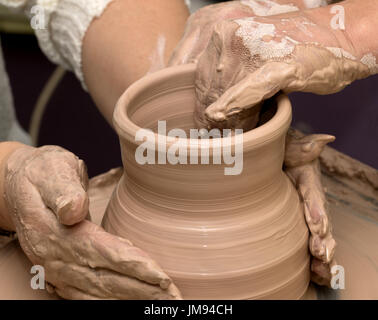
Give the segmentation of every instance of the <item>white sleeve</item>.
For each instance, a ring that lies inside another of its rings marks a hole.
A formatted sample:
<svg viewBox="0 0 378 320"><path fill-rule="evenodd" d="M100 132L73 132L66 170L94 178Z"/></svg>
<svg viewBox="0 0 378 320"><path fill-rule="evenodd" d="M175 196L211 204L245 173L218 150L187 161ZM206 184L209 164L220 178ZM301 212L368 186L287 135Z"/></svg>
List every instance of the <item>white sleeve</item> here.
<svg viewBox="0 0 378 320"><path fill-rule="evenodd" d="M83 39L88 28L93 19L101 15L112 0L0 0L0 4L10 7L24 9L26 13L29 17L33 18L31 11L32 6L38 5L38 13L43 14L45 27L40 29L36 27L35 32L40 46L45 55L53 62L60 65L66 69L74 72L82 84L86 89L82 69L82 45Z"/></svg>
<svg viewBox="0 0 378 320"><path fill-rule="evenodd" d="M27 0L0 0L0 4L10 8L20 8L24 6L29 1Z"/></svg>

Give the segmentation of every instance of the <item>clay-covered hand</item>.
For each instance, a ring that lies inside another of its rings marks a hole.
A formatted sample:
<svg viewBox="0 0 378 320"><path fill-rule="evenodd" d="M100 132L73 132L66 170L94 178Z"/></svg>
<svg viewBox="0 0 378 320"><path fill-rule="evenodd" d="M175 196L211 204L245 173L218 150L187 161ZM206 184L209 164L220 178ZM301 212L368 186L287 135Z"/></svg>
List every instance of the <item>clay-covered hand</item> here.
<svg viewBox="0 0 378 320"><path fill-rule="evenodd" d="M193 62L197 62L198 58L207 46L212 34L213 28L217 23L226 19L235 19L254 15L252 8L242 3L246 1L228 1L204 7L198 10L190 16L186 24L184 35L174 51L169 61L169 66L179 65Z"/></svg>
<svg viewBox="0 0 378 320"><path fill-rule="evenodd" d="M321 172L318 158L324 147L328 143L334 141L334 137L329 135L317 134L305 136L298 131L290 130L287 136L286 142L285 159L285 171L296 187L303 203L305 218L310 231L309 249L313 257L311 262L312 280L321 285L330 285L332 266L336 264L334 257L336 243L332 235L332 226L327 211L327 201L321 181Z"/></svg>
<svg viewBox="0 0 378 320"><path fill-rule="evenodd" d="M197 96L196 120L202 127L234 127L252 129L257 123L261 102L281 91L288 93L295 91L311 92L319 94L328 94L337 92L355 80L369 76L378 70L374 54L357 50L347 36L347 33L333 30L330 25L330 17L319 14L318 8L266 17L252 17L218 22L214 27L207 48L199 58L195 84Z"/></svg>
<svg viewBox="0 0 378 320"><path fill-rule="evenodd" d="M59 147L53 146L46 146L41 148L21 147L12 153L6 162L4 186L6 204L22 248L33 264L43 265L48 289L55 290L63 298L76 299L180 299L180 294L167 275L148 256L125 239L111 235L98 226L85 219L88 215L89 200L87 193L88 180L84 163L73 154Z"/></svg>

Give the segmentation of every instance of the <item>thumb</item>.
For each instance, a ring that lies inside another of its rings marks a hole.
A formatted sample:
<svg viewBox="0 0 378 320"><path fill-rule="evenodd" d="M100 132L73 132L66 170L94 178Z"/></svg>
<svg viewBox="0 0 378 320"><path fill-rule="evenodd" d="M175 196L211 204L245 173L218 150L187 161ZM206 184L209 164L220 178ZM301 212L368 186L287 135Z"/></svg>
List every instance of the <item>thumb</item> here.
<svg viewBox="0 0 378 320"><path fill-rule="evenodd" d="M76 178L68 182L63 181L59 181L59 186L56 195L51 198L52 202L56 205L52 209L61 223L67 225L72 225L80 222L85 219L89 216L89 199L88 195L86 191L87 187L84 185L88 182L87 174L85 169L85 175L83 179L82 173L74 177ZM79 160L82 166L85 168L84 161Z"/></svg>
<svg viewBox="0 0 378 320"><path fill-rule="evenodd" d="M285 165L288 167L294 167L303 165L309 163L318 158L323 150L327 144L334 141L335 137L331 135L323 134L314 134L306 136L300 137L291 136L289 132L287 139L285 149Z"/></svg>
<svg viewBox="0 0 378 320"><path fill-rule="evenodd" d="M262 101L272 97L281 90L284 90L289 87L289 84L293 81L296 69L295 65L282 62L270 62L265 64L252 73L247 76L241 81L227 90L219 99L208 107L205 112L206 117L211 121L226 121L237 116L239 114L244 113L248 110L258 105Z"/></svg>
<svg viewBox="0 0 378 320"><path fill-rule="evenodd" d="M29 167L28 174L30 180L37 188L46 206L50 208L56 215L60 223L67 225L73 225L85 219L89 212L89 199L87 193L88 179L85 164L73 154L61 148L51 147L42 147L40 156L35 158L33 167Z"/></svg>

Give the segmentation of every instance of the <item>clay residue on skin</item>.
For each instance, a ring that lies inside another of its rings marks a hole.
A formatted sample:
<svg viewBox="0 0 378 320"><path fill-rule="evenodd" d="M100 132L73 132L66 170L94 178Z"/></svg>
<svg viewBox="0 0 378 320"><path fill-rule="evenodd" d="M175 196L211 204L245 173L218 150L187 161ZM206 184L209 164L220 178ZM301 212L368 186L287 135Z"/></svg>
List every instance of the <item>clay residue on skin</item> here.
<svg viewBox="0 0 378 320"><path fill-rule="evenodd" d="M334 54L325 49L316 46L296 45L294 51L288 57L285 62L275 61L268 62L258 69L253 73L248 75L242 82L232 87L219 99L216 102L206 109L206 118L218 121L224 121L235 115L231 110L244 110L246 105L251 108L262 100L270 98L277 91L273 91L259 80L263 78L269 79L269 83L273 83L278 88L283 88L286 93L297 91L310 92L321 94L326 94L338 92L355 80L367 77L371 72L369 68L360 62L347 59L336 58ZM306 56L310 60L313 56L313 64L303 65L300 63L298 57ZM324 86L324 79L327 79L327 86ZM286 49L282 52L288 52L292 49Z"/></svg>
<svg viewBox="0 0 378 320"><path fill-rule="evenodd" d="M326 49L333 53L337 58L346 58L352 60L356 60L356 57L350 53L345 50L341 48L335 47L326 47Z"/></svg>
<svg viewBox="0 0 378 320"><path fill-rule="evenodd" d="M338 42L333 35L326 33L305 15L299 14L289 19L276 19L272 17L250 17L233 20L225 21L216 25L208 46L206 50L200 58L198 66L198 75L196 84L198 103L196 114L199 122L205 123L205 127L220 127L241 122L252 113L251 109L281 90L287 93L298 91L326 94L338 92L353 81L366 77L376 71L376 64L375 57L371 54L360 57L353 54L342 48L337 47ZM325 44L318 43L320 38Z"/></svg>
<svg viewBox="0 0 378 320"><path fill-rule="evenodd" d="M327 6L329 1L330 2L332 1L330 0L303 0L305 7L309 9L316 8L323 6Z"/></svg>
<svg viewBox="0 0 378 320"><path fill-rule="evenodd" d="M241 0L241 4L245 5L251 8L256 16L267 16L296 11L300 10L297 7L292 4L279 4L273 1L267 0Z"/></svg>
<svg viewBox="0 0 378 320"><path fill-rule="evenodd" d="M251 55L258 55L262 60L267 60L275 58L288 56L294 49L295 45L290 38L284 37L275 41L276 35L275 25L271 24L256 22L253 17L249 18L234 20L239 26L235 34L235 35L243 39L243 42L246 48L250 51Z"/></svg>
<svg viewBox="0 0 378 320"><path fill-rule="evenodd" d="M180 293L160 267L142 251L134 246L127 240L108 234L100 227L84 219L88 214L89 201L86 192L88 185L88 180L83 162L71 153L57 146L47 146L39 148L24 147L13 152L7 162L5 177L5 200L23 250L32 263L45 267L46 278L50 291L55 291L62 297L70 299L180 299Z"/></svg>
<svg viewBox="0 0 378 320"><path fill-rule="evenodd" d="M148 74L155 72L162 69L166 66L165 63L165 55L166 41L166 37L163 35L158 35L157 41L156 48L151 55L149 59L150 59L151 65L150 63L150 68L147 73Z"/></svg>
<svg viewBox="0 0 378 320"><path fill-rule="evenodd" d="M332 227L328 215L328 206L321 181L321 173L318 158L324 147L328 143L334 141L335 137L327 135L313 135L305 136L296 131L292 130L288 133L286 144L285 155L285 171L292 180L300 195L303 205L306 221L311 233L309 245L310 251L313 257L311 265L312 275L312 280L321 285L330 285L331 273L331 267L336 264L334 257L336 243L335 242L332 233Z"/></svg>
<svg viewBox="0 0 378 320"><path fill-rule="evenodd" d="M378 65L376 62L376 58L372 53L368 53L363 56L360 60L360 62L368 67L372 75L378 72ZM337 58L344 58L352 60L357 60L357 58L353 55L345 50L341 48L335 47L326 47L326 49L333 53Z"/></svg>
<svg viewBox="0 0 378 320"><path fill-rule="evenodd" d="M360 61L367 66L368 66L371 71L371 74L376 74L378 71L378 65L376 60L377 60L375 56L371 53L368 53L363 56Z"/></svg>
<svg viewBox="0 0 378 320"><path fill-rule="evenodd" d="M253 15L253 10L248 6L243 5L238 1L229 1L203 7L191 15L187 21L184 34L174 51L168 63L169 66L186 64L187 63L196 62L203 51L205 50L211 36L212 29L218 22L223 20L234 19L251 16Z"/></svg>
<svg viewBox="0 0 378 320"><path fill-rule="evenodd" d="M266 82L273 83L278 88L282 88L287 93L296 91L309 92L320 94L326 94L338 92L355 80L364 78L371 74L371 70L361 62L337 57L326 49L312 45L296 45L294 50L290 55L289 53L292 49L290 44L281 52L288 53L284 62L276 61L268 62L254 72L250 74L240 83L230 89L217 101L206 110L206 117L218 121L224 121L235 114L230 110L242 110L247 106L252 107L261 101L271 97L277 91L273 91L265 85ZM301 57L306 57L306 60L313 59L313 63L304 65L300 63ZM263 82L259 81L260 78L270 79ZM327 86L324 85L324 79L327 79Z"/></svg>

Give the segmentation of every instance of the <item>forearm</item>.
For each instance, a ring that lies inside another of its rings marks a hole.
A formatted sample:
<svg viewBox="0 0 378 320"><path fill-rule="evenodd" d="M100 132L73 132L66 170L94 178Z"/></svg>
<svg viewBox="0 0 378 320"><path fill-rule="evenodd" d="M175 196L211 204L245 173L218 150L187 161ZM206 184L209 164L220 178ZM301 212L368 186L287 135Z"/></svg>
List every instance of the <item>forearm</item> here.
<svg viewBox="0 0 378 320"><path fill-rule="evenodd" d="M362 6L361 1L355 0L348 0L337 3L338 9L342 8L342 13L338 10L333 11L331 6L320 8L313 10L306 10L312 20L316 21L331 33L340 45L337 46L344 50L343 57L359 61L370 68L370 74L374 74L378 72L378 39L376 35L376 23L378 20L378 0L365 0Z"/></svg>
<svg viewBox="0 0 378 320"><path fill-rule="evenodd" d="M287 12L296 11L327 6L333 0L239 0L242 4L250 7L254 12L254 16L267 16L279 14Z"/></svg>
<svg viewBox="0 0 378 320"><path fill-rule="evenodd" d="M315 8L322 7L326 6L332 2L332 0L272 0L275 2L283 5L287 5L291 4L297 7L301 10Z"/></svg>
<svg viewBox="0 0 378 320"><path fill-rule="evenodd" d="M378 0L364 0L363 3L358 0L347 0L336 4L344 7L345 13L345 30L336 30L337 33L342 34L348 38L349 38L356 52L357 57L360 58L368 54L371 54L378 58L378 38L376 32L376 25L378 21ZM322 10L332 18L335 14L330 13L328 8L322 8Z"/></svg>
<svg viewBox="0 0 378 320"><path fill-rule="evenodd" d="M0 145L0 229L11 231L15 231L15 228L7 209L4 196L5 188L4 190L6 164L9 157L14 151L24 146L23 144L16 142L1 142Z"/></svg>
<svg viewBox="0 0 378 320"><path fill-rule="evenodd" d="M376 27L375 25L378 20L378 0L364 0L363 6L359 0L346 0L333 5L284 13L279 15L280 19L280 23L276 26L278 30L283 29L286 36L299 42L326 48L339 58L361 62L367 70L355 73L356 79L378 72L377 64L378 58L378 39L375 33ZM278 18L272 17L272 21L276 22ZM265 17L267 18L261 22L269 21L269 17ZM345 65L348 69L352 64ZM275 0L278 1L288 1L286 0Z"/></svg>
<svg viewBox="0 0 378 320"><path fill-rule="evenodd" d="M162 1L150 0L141 1L127 0L114 0L100 18L93 21L86 34L83 44L83 69L85 82L94 101L108 122L111 123L113 112L116 102L127 87L150 71L163 66L168 60L173 50L182 36L189 12L183 0L166 0Z"/></svg>

